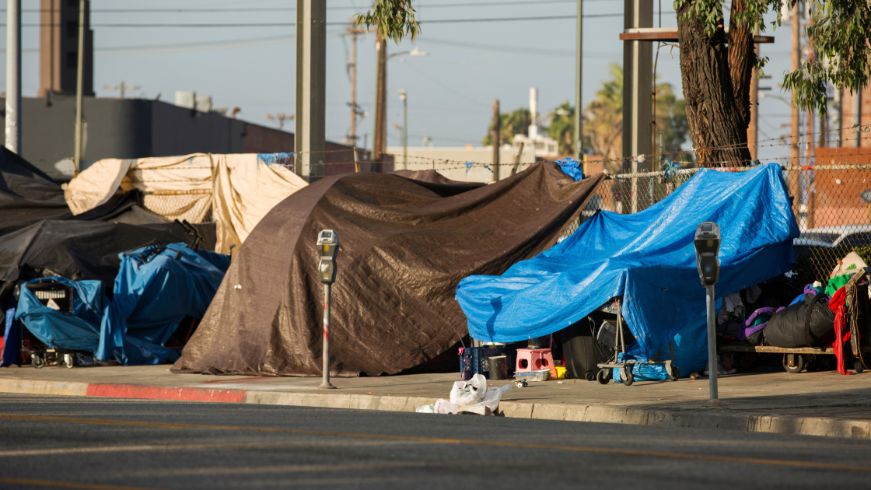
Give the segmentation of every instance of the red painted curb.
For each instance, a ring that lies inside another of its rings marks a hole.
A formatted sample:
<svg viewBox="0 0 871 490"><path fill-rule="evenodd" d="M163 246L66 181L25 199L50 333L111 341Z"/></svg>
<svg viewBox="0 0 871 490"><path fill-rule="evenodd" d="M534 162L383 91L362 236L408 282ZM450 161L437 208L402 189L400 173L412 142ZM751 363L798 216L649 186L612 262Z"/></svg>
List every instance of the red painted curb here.
<svg viewBox="0 0 871 490"><path fill-rule="evenodd" d="M240 390L164 387L122 384L89 384L85 396L121 398L150 399L174 401L215 402L240 403L245 402L247 392Z"/></svg>

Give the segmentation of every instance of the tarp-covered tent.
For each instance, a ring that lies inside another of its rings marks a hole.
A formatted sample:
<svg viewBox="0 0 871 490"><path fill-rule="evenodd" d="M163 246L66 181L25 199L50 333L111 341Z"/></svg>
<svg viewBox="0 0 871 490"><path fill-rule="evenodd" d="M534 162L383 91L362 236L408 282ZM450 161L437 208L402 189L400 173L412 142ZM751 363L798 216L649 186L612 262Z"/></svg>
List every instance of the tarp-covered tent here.
<svg viewBox="0 0 871 490"><path fill-rule="evenodd" d="M57 220L73 218L73 214L66 203L62 187L41 171L4 147L0 147L0 235L22 228L42 220ZM148 213L136 206L136 193L127 193L113 196L86 212L75 217L79 220L109 220L126 222L145 220Z"/></svg>
<svg viewBox="0 0 871 490"><path fill-rule="evenodd" d="M431 189L432 183L416 181L393 174L354 174L328 177L306 187L276 206L261 222L241 248L198 329L175 366L176 370L208 373L289 374L316 374L321 372L321 311L322 285L318 280L316 236L321 229L334 229L340 237L337 280L333 288L333 313L330 337L332 371L344 375L395 373L421 364L444 352L466 334L462 313L452 296L459 279L470 274L500 273L516 261L531 256L554 242L565 224L576 213L601 181L601 175L576 184L552 164L541 164L500 182L470 190L443 184L438 192Z"/></svg>
<svg viewBox="0 0 871 490"><path fill-rule="evenodd" d="M195 224L213 220L217 229L217 250L226 253L243 242L263 216L277 203L307 185L306 181L278 162L283 154L212 154L198 153L184 156L160 157L136 159L103 159L94 163L68 183L65 188L66 201L75 214L84 213L106 202L119 190L138 190L145 194L144 207L169 219L182 219Z"/></svg>
<svg viewBox="0 0 871 490"><path fill-rule="evenodd" d="M639 213L624 215L602 210L583 223L571 237L536 257L516 264L500 276L470 276L460 283L456 296L466 315L471 336L484 341L511 342L547 335L573 324L615 297L623 297L622 312L638 343L637 356L655 359L674 359L684 374L703 367L705 360L705 296L696 271L693 238L696 227L703 221L718 222L722 237L720 249L721 273L716 292L719 298L787 271L793 259L792 241L799 233L779 165L767 164L742 172L733 173L704 169L662 201Z"/></svg>
<svg viewBox="0 0 871 490"><path fill-rule="evenodd" d="M229 262L229 256L190 248L182 242L144 247L124 254L120 257L121 265L110 296L105 294L104 284L96 280L73 281L59 276L34 279L22 285L15 317L38 339L49 348L83 351L93 354L101 361L116 360L123 364L155 364L176 361L180 349L165 346L183 320L201 318L219 285ZM71 293L68 308L63 311L45 304L31 291L30 286L68 287Z"/></svg>

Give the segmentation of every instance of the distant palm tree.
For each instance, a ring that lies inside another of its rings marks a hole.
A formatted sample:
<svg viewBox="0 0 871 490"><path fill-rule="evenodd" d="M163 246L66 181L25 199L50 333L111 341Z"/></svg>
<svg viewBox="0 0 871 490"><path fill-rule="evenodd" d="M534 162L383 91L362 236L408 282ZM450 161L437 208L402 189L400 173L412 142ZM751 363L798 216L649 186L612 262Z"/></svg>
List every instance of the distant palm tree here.
<svg viewBox="0 0 871 490"><path fill-rule="evenodd" d="M564 101L548 115L549 123L547 128L547 132L550 137L558 142L558 150L561 155L577 155L574 146L574 125L575 109L568 101Z"/></svg>

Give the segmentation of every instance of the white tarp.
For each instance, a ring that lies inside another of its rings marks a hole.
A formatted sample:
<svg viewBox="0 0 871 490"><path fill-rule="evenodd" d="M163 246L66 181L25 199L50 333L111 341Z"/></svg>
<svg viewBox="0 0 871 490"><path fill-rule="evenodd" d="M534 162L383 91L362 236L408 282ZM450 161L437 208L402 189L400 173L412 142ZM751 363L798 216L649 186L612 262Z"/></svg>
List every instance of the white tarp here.
<svg viewBox="0 0 871 490"><path fill-rule="evenodd" d="M227 253L243 242L263 216L280 201L307 185L306 181L282 165L269 163L275 160L274 154L212 154L199 153L184 156L131 159L104 159L97 161L65 185L65 197L68 205L74 214L81 214L105 202L119 190L126 191L137 189L143 193L144 208L169 219L183 219L195 224L212 220L216 223L217 240L216 251Z"/></svg>

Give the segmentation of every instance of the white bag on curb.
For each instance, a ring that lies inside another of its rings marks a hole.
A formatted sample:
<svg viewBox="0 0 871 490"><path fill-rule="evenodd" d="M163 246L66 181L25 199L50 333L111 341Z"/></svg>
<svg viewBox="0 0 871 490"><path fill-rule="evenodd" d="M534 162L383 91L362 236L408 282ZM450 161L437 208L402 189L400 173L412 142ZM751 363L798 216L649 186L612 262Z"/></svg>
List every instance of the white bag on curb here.
<svg viewBox="0 0 871 490"><path fill-rule="evenodd" d="M448 400L440 399L433 404L423 405L417 407L416 411L420 413L437 413L444 414L473 413L481 415L491 415L497 411L500 400L504 393L511 389L512 385L510 383L498 388L488 388L486 379L482 374L477 374L467 381L456 381L453 385Z"/></svg>

